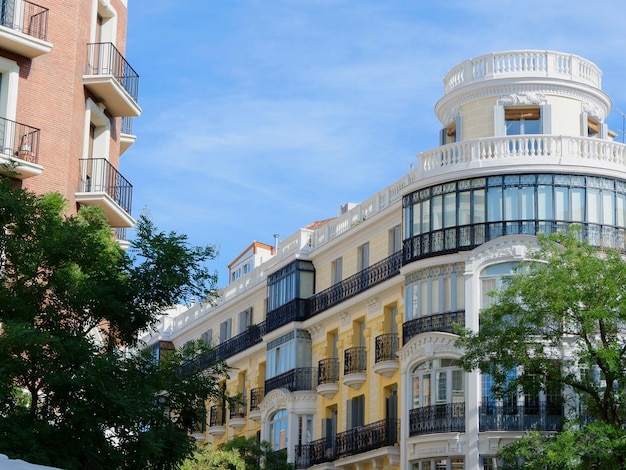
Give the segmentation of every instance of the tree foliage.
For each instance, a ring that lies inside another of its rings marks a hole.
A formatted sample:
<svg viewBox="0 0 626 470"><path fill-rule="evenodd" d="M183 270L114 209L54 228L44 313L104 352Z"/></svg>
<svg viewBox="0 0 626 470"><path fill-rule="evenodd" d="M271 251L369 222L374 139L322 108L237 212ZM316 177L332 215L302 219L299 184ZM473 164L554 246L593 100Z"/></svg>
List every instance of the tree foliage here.
<svg viewBox="0 0 626 470"><path fill-rule="evenodd" d="M504 289L496 293L494 304L480 313L480 327L478 332L462 330L458 344L466 350L462 362L467 371L477 369L494 377L496 395L522 392L534 395L548 386L558 387L565 392L567 409L573 411L569 418L583 417L582 424L596 420L594 427L574 428L555 437L547 438L540 446L536 441L541 437L535 434L511 448L521 453L541 450L540 455L543 460L559 445L579 456L584 454L585 433L592 429L599 435L613 434L623 436L621 428L626 419L624 388L626 380L626 262L621 254L612 250L600 251L579 240L578 234L539 236L539 247L531 255L532 260L521 264ZM618 446L611 457L613 462L625 462L624 446ZM558 466L544 468L589 468L583 459L582 467ZM517 369L517 375L513 378L506 372ZM563 453L555 452L554 458L564 458ZM570 462L582 461L569 454Z"/></svg>
<svg viewBox="0 0 626 470"><path fill-rule="evenodd" d="M180 470L239 470L240 465L247 470L293 470L294 466L287 462L287 454L285 450L273 451L270 443L266 441L260 442L254 437L247 438L239 436L215 448L202 449L195 454L193 458L187 460Z"/></svg>
<svg viewBox="0 0 626 470"><path fill-rule="evenodd" d="M138 221L135 240L128 252L123 252L113 239L104 214L95 207L82 207L77 216L64 216L66 201L56 193L39 196L10 186L0 180L0 452L12 457L68 469L171 469L193 451L195 442L187 435L193 425L204 418L206 400L222 393L216 384L226 372L224 364L216 364L205 370L188 366L194 359L207 353L207 346L197 341L156 361L151 353L129 354L142 330L152 327L163 310L192 296L209 301L214 298L216 278L205 265L216 256L213 247L192 247L184 235L159 232L148 218L142 216Z"/></svg>

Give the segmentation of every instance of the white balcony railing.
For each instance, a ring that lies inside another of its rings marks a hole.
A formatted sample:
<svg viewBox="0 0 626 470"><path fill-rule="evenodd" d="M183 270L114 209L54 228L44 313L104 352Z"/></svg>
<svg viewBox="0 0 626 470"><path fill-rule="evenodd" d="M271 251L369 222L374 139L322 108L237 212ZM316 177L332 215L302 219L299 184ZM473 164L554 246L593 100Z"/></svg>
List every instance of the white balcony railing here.
<svg viewBox="0 0 626 470"><path fill-rule="evenodd" d="M535 78L539 77L565 79L592 86L601 89L601 70L594 64L576 55L550 51L521 50L488 54L465 61L449 71L444 79L444 90L446 94L459 87L486 80L514 77Z"/></svg>

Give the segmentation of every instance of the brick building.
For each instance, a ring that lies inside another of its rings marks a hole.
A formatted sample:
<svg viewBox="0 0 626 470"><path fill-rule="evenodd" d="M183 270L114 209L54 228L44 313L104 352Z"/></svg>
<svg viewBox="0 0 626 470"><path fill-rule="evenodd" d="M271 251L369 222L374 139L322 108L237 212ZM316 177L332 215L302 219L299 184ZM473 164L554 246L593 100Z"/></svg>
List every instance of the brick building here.
<svg viewBox="0 0 626 470"><path fill-rule="evenodd" d="M135 224L131 215L132 185L119 171L120 156L134 141L131 118L142 114L138 102L138 75L125 59L127 16L127 0L42 0L37 4L22 0L0 0L0 163L10 165L4 172L17 180L23 188L39 193L57 191L69 200L69 212L75 212L79 205L97 205L103 208L121 243L126 239L124 229Z"/></svg>

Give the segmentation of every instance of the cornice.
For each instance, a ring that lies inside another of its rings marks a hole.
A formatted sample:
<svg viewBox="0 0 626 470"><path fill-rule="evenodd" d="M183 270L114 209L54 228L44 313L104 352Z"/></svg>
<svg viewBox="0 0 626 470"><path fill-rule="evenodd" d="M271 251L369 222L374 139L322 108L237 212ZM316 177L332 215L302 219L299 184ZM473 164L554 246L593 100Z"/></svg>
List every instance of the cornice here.
<svg viewBox="0 0 626 470"><path fill-rule="evenodd" d="M587 87L583 88L576 84L565 85L537 82L530 83L504 83L485 85L478 87L458 90L454 93L445 96L435 105L435 112L444 127L452 123L458 115L462 105L485 98L494 97L500 100L514 100L519 96L534 97L557 96L575 99L581 101L584 110L593 117L599 120L604 120L608 114L611 104L610 98L603 91Z"/></svg>

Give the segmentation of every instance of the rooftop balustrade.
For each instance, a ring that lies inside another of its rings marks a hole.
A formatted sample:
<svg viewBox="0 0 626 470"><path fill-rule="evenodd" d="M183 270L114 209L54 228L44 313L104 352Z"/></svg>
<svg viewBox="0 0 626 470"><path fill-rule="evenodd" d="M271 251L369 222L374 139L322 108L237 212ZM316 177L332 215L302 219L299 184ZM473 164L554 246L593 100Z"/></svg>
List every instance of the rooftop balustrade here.
<svg viewBox="0 0 626 470"><path fill-rule="evenodd" d="M444 78L444 90L446 95L458 88L486 80L520 77L529 78L553 78L573 81L601 89L601 71L595 64L576 55L550 51L520 50L488 54L467 60L450 70Z"/></svg>

